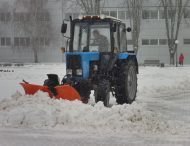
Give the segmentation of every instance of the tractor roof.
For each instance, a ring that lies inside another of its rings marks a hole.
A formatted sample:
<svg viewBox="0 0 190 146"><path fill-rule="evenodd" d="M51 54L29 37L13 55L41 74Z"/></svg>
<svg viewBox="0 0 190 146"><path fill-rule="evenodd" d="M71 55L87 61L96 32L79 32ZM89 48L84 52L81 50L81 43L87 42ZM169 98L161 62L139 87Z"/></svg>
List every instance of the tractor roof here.
<svg viewBox="0 0 190 146"><path fill-rule="evenodd" d="M80 15L78 19L74 19L74 21L94 21L92 22L99 21L113 21L122 23L122 21L121 20L114 17L103 15Z"/></svg>

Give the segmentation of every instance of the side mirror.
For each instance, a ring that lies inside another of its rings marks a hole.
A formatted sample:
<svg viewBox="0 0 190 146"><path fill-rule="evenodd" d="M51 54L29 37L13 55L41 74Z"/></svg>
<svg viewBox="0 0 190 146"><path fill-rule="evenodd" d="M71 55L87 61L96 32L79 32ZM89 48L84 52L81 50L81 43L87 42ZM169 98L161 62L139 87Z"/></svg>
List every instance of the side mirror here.
<svg viewBox="0 0 190 146"><path fill-rule="evenodd" d="M61 27L61 33L66 33L67 29L67 25L68 24L64 23L64 20L63 23Z"/></svg>
<svg viewBox="0 0 190 146"><path fill-rule="evenodd" d="M112 31L115 32L116 32L117 28L116 24L115 22L112 26Z"/></svg>
<svg viewBox="0 0 190 146"><path fill-rule="evenodd" d="M127 30L127 32L131 32L132 29L129 27L125 30Z"/></svg>
<svg viewBox="0 0 190 146"><path fill-rule="evenodd" d="M66 51L65 47L61 47L60 49L62 53L65 53Z"/></svg>

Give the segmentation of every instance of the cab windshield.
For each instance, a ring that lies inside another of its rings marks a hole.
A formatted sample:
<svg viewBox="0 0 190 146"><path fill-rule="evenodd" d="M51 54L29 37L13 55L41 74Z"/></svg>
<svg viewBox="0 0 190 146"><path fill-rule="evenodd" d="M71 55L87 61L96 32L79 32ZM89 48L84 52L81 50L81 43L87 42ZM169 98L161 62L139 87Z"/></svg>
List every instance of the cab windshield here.
<svg viewBox="0 0 190 146"><path fill-rule="evenodd" d="M94 23L96 24L80 23L76 23L74 29L73 47L73 51L76 52L109 52L111 51L110 36L110 25L106 23L106 24L100 23L102 24Z"/></svg>

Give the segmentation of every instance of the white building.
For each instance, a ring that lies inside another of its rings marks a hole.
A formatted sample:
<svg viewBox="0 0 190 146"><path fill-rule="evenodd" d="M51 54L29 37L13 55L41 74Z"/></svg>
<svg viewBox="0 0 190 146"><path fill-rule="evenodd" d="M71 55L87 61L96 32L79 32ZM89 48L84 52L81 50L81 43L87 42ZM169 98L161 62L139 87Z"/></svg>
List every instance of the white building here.
<svg viewBox="0 0 190 146"><path fill-rule="evenodd" d="M163 10L160 6L159 0L145 0L143 10L141 30L139 42L139 46L138 59L139 63L143 63L147 59L159 59L160 61L169 64L169 50L167 44L167 39L165 25L165 21L163 17ZM33 54L30 48L30 46L26 46L27 39L31 38L22 34L15 34L13 21L15 15L13 11L13 6L14 0L0 0L0 36L1 40L0 45L0 61L9 62L33 62ZM39 53L39 62L62 62L62 55L59 47L64 46L65 40L61 37L60 29L62 21L65 17L67 19L71 15L75 18L83 11L75 6L70 7L71 3L64 0L48 0L47 6L49 14L50 20L54 34L52 38L47 38L50 40L46 45L45 41L43 47ZM185 8L187 9L182 22L179 34L178 55L182 52L185 56L185 63L190 65L190 7L188 6ZM124 2L126 0L102 0L103 6L101 9L101 13L119 18L125 22L129 26L129 20L126 5ZM6 1L8 4L7 9L1 9L3 1ZM131 37L128 33L128 44L130 49L132 48L131 41ZM16 46L16 37L19 38L19 45L25 45L20 47Z"/></svg>
<svg viewBox="0 0 190 146"><path fill-rule="evenodd" d="M34 62L34 54L32 49L32 45L31 43L32 39L31 35L22 31L22 21L30 21L30 15L25 8L24 4L22 5L16 3L16 0L1 0L0 3L0 62ZM63 40L60 31L61 26L63 18L62 9L62 0L47 0L47 4L46 4L44 9L48 10L47 12L43 11L37 14L37 18L39 23L46 22L51 25L51 29L47 33L51 32L51 36L40 36L36 38L39 44L38 57L39 62L62 62L62 56L60 48L63 44ZM41 0L35 0L38 2ZM26 27L32 27L31 25Z"/></svg>
<svg viewBox="0 0 190 146"><path fill-rule="evenodd" d="M163 15L163 8L160 7L160 1L158 0L145 0L143 7L142 21L140 37L139 42L139 46L138 59L139 63L143 63L145 59L157 59L161 61L162 62L169 64L169 50L167 44L167 38L166 34L165 21ZM178 49L178 57L182 52L185 56L185 63L190 64L190 6L187 6L185 15L182 17L184 18L182 21L178 39L179 40ZM129 24L129 19L127 11L126 4L123 2L126 0L116 0L118 1L110 0L106 0L105 5L105 6L102 11L103 13L116 17L123 20L128 24ZM130 40L131 36L129 34L128 38L129 46L131 42Z"/></svg>

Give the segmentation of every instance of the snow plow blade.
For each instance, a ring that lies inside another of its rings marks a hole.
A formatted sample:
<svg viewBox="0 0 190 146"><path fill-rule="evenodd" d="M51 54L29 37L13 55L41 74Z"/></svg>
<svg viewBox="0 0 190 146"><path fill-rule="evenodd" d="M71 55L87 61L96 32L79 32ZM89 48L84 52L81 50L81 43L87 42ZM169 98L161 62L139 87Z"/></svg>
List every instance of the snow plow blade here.
<svg viewBox="0 0 190 146"><path fill-rule="evenodd" d="M37 91L41 90L40 91L46 92L48 93L50 97L55 97L57 99L63 99L72 101L75 100L81 100L79 93L72 87L69 85L64 85L56 86L55 88L57 92L57 94L58 95L54 96L53 95L49 89L48 86L44 86L32 84L26 83L20 83L23 88L24 88L25 94L32 95L34 95Z"/></svg>

